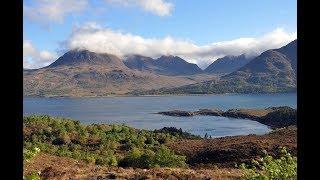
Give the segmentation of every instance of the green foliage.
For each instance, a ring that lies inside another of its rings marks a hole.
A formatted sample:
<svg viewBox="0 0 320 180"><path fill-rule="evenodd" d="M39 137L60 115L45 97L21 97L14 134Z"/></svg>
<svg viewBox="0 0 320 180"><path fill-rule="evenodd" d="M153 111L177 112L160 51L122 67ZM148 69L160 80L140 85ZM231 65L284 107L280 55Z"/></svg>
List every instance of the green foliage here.
<svg viewBox="0 0 320 180"><path fill-rule="evenodd" d="M40 176L40 172L32 172L31 174L23 178L25 180L40 180L41 179Z"/></svg>
<svg viewBox="0 0 320 180"><path fill-rule="evenodd" d="M34 147L30 149L24 148L23 151L23 159L26 161L28 161L35 156L40 152L40 149L36 147Z"/></svg>
<svg viewBox="0 0 320 180"><path fill-rule="evenodd" d="M157 165L159 165L161 167L184 167L186 166L185 161L186 161L186 157L185 156L175 155L175 153L171 150L165 147L166 146L161 146L161 148L159 148L155 154L154 164Z"/></svg>
<svg viewBox="0 0 320 180"><path fill-rule="evenodd" d="M85 125L81 124L77 121L63 118L55 118L45 115L41 116L27 116L23 118L24 130L24 149L31 149L36 146L42 151L53 155L69 157L83 160L89 163L94 163L100 165L117 166L120 159L122 163L128 162L126 166L143 167L151 167L156 165L166 167L164 166L172 167L176 166L179 167L184 166L185 159L176 155L171 151L164 148L163 144L181 138L187 138L194 139L199 137L172 128L164 128L160 130L150 131L136 129L123 125L113 125L99 124ZM30 150L24 152L27 159L32 154ZM172 157L174 162L168 161ZM168 158L161 161L160 158ZM132 162L136 160L138 162Z"/></svg>
<svg viewBox="0 0 320 180"><path fill-rule="evenodd" d="M141 152L139 149L135 148L130 151L129 154L120 161L119 165L125 167L137 167L141 168L162 167L185 167L187 166L185 162L187 157L183 156L177 155L172 151L166 147L165 146L161 146L156 152L154 152L150 150L146 150L145 152Z"/></svg>
<svg viewBox="0 0 320 180"><path fill-rule="evenodd" d="M271 156L269 156L265 151L265 153L264 157L258 160L252 160L252 164L250 165L241 164L240 168L244 170L245 172L245 177L250 180L280 180L287 179L285 180L297 179L297 159L296 157L292 157L291 154L286 151L286 148L282 147L284 148L279 148L280 157L281 158L275 159Z"/></svg>

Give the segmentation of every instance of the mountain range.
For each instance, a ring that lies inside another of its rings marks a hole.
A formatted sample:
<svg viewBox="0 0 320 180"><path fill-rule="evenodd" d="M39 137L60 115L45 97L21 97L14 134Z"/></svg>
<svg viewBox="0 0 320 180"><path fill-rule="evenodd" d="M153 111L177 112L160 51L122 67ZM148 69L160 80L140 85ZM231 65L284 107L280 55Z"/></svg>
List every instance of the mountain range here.
<svg viewBox="0 0 320 180"><path fill-rule="evenodd" d="M204 70L200 69L196 64L189 63L180 57L168 55L154 59L149 57L138 55L127 55L122 59L114 55L105 53L97 53L81 49L70 50L60 57L54 62L48 66L38 69L24 70L24 96L100 96L128 94L175 94L185 93L189 94L218 93L224 93L237 92L241 93L260 92L281 92L294 91L296 87L296 79L297 57L296 53L297 41L295 40L287 45L278 49L269 50L254 58L248 58L244 55L236 56L226 56L215 61Z"/></svg>
<svg viewBox="0 0 320 180"><path fill-rule="evenodd" d="M218 79L183 86L175 88L164 88L143 92L134 92L138 94L188 94L233 93L252 93L287 92L296 91L297 54L297 39L287 45L278 49L268 50L259 55L237 70L229 74L223 76Z"/></svg>
<svg viewBox="0 0 320 180"><path fill-rule="evenodd" d="M130 68L130 69L134 69L142 71L146 71L157 74L166 75L190 75L195 74L202 73L202 69L201 69L195 64L189 63L183 59L177 56L162 56L156 59L152 59L152 58L139 55L132 55L127 57L126 57L124 62L126 66Z"/></svg>
<svg viewBox="0 0 320 180"><path fill-rule="evenodd" d="M203 77L166 76L161 74L173 74L173 69L178 67L172 58L177 58L175 57L169 57L167 61L165 57L160 57L158 61L162 60L168 64L162 63L160 67L167 67L159 70L160 74L142 71L127 67L121 59L114 55L110 54L102 54L91 52L87 50L72 50L67 52L50 65L39 69L27 70L23 70L24 84L24 95L27 96L103 96L115 94L124 94L136 90L146 90L155 89L163 87L175 87L183 85L195 83L204 80ZM179 60L177 64L181 66L182 60ZM188 65L185 61L186 67L186 73L188 70ZM207 79L214 76L203 76ZM191 64L192 67L198 67Z"/></svg>

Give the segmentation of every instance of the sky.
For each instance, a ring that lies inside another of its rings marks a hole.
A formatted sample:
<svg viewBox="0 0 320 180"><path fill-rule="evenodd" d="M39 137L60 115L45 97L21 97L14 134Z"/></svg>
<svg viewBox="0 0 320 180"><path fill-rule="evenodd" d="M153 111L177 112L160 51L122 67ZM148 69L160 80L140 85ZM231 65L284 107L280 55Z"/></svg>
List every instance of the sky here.
<svg viewBox="0 0 320 180"><path fill-rule="evenodd" d="M257 55L266 50L278 48L296 39L297 35L297 0L200 0L80 0L24 0L23 5L23 66L30 69L43 67L51 63L68 50L77 48L84 49L99 53L108 53L123 57L130 54L139 54L156 58L162 55L174 55L182 57L188 62L195 63L204 68L217 59L227 55L240 55L244 53L248 56Z"/></svg>

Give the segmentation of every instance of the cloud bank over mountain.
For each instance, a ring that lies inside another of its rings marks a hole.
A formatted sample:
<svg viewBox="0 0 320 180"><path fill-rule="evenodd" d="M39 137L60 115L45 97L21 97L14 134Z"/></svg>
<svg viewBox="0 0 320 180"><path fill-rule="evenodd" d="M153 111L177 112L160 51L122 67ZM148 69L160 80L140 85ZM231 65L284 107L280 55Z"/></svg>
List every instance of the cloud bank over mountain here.
<svg viewBox="0 0 320 180"><path fill-rule="evenodd" d="M297 32L288 32L281 28L278 28L270 32L259 37L245 37L227 41L215 42L205 45L198 45L187 40L179 39L169 36L161 38L145 38L141 36L102 27L95 23L88 23L82 26L75 27L69 38L65 42L66 47L69 49L81 48L79 49L87 49L94 52L103 53L110 53L121 57L130 54L138 54L155 58L164 55L176 55L184 58L189 62L195 63L203 68L218 58L228 55L239 55L244 53L248 55L257 55L266 50L271 49L278 48L292 41L297 38Z"/></svg>
<svg viewBox="0 0 320 180"><path fill-rule="evenodd" d="M227 41L215 42L205 45L198 45L190 41L176 38L169 36L161 38L145 38L141 36L102 27L95 23L87 23L81 26L74 27L70 36L62 43L64 47L65 51L72 49L85 49L99 53L107 53L114 54L120 57L132 54L138 54L154 58L156 58L162 55L174 55L179 56L192 63L198 64L200 68L205 68L215 60L227 55L239 55L244 53L249 56L252 55L257 55L266 50L278 48L292 41L297 38L297 32L288 32L281 28L276 29L259 37L245 37ZM24 51L24 66L27 68L37 68L45 66L54 61L57 57L57 53L37 50L30 41L25 41L23 45ZM28 60L27 57L32 58L32 60Z"/></svg>

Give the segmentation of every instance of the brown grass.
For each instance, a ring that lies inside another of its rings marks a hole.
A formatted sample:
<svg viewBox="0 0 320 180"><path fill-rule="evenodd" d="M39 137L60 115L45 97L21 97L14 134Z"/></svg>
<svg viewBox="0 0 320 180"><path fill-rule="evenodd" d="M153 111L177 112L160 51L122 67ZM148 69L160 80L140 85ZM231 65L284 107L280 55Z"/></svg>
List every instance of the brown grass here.
<svg viewBox="0 0 320 180"><path fill-rule="evenodd" d="M296 127L289 127L287 128L279 129L274 131L269 134L263 135L259 135L235 136L218 138L212 139L190 140L183 140L167 144L168 147L172 149L178 154L187 156L187 160L189 165L198 166L202 163L207 165L212 164L218 165L222 167L234 167L235 163L239 164L241 162L250 162L254 158L258 158L263 154L262 151L265 150L271 155L275 156L277 153L278 147L283 146L287 147L292 154L295 155L297 154L297 131Z"/></svg>
<svg viewBox="0 0 320 180"><path fill-rule="evenodd" d="M41 172L41 179L54 179L58 180L69 179L110 179L114 178L119 179L169 179L173 180L180 179L182 180L187 179L239 179L242 175L242 171L238 169L232 168L223 168L203 169L165 168L141 169L128 168L107 167L84 163L85 162L65 157L60 157L41 153L31 160L31 161L24 164L24 175L28 175L32 172Z"/></svg>

